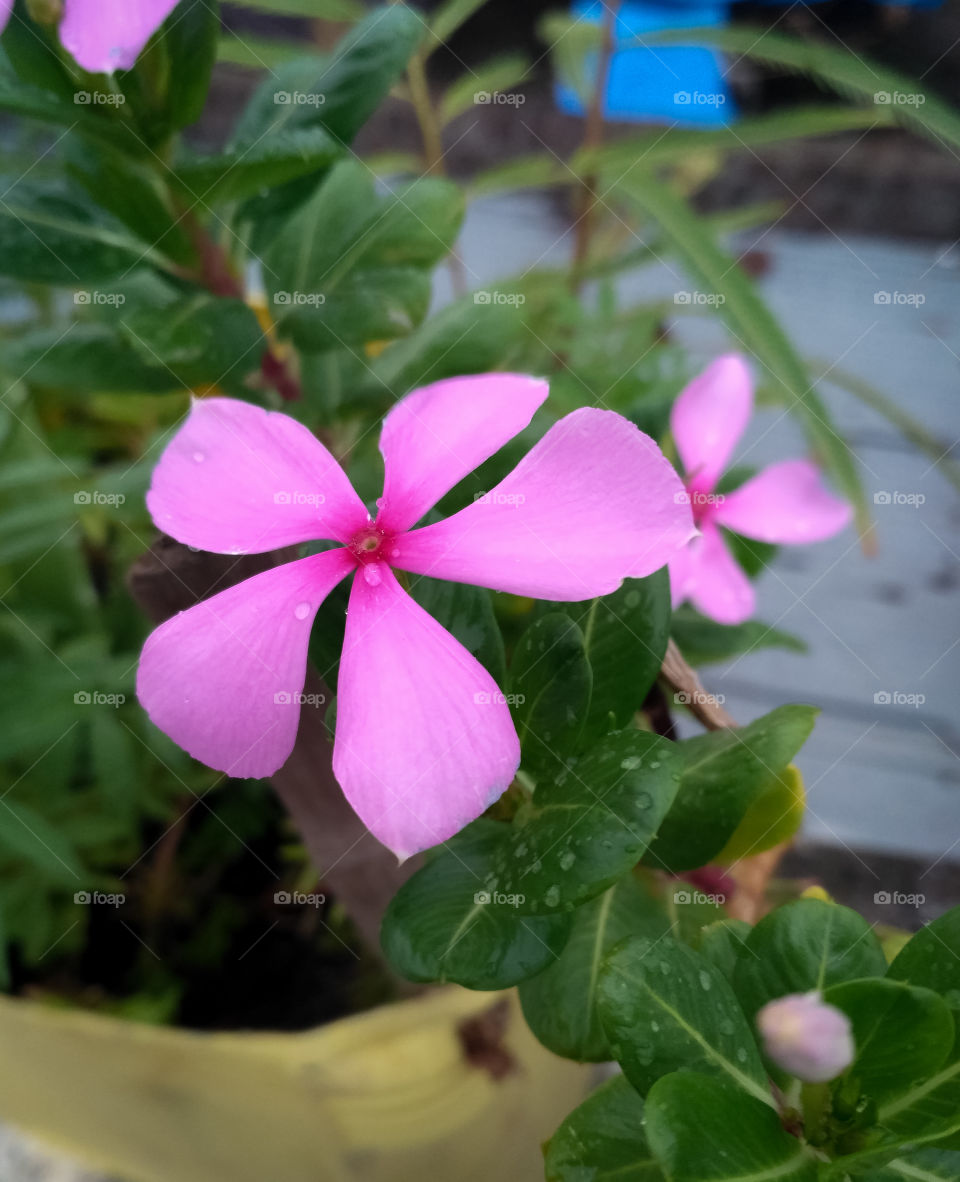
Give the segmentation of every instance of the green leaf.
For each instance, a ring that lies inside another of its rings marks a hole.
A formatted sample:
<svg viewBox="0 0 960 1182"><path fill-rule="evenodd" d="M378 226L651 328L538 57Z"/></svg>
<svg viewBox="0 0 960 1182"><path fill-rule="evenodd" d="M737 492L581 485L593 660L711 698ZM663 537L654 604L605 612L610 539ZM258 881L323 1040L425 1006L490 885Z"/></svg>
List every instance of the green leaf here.
<svg viewBox="0 0 960 1182"><path fill-rule="evenodd" d="M337 140L347 145L384 99L405 68L424 31L423 21L415 12L400 3L373 9L339 44L331 56L309 55L279 66L258 88L239 122L233 138L234 146L247 146L267 135L311 126L322 126ZM281 100L280 95L315 96L315 101Z"/></svg>
<svg viewBox="0 0 960 1182"><path fill-rule="evenodd" d="M677 744L677 753L681 761L681 786L672 808L644 860L650 865L666 868L675 873L705 865L725 847L751 806L786 768L810 734L817 711L813 706L789 705L778 708L742 728L730 728L695 737Z"/></svg>
<svg viewBox="0 0 960 1182"><path fill-rule="evenodd" d="M446 42L483 4L486 0L446 0L433 15L430 24L430 37L425 48L429 51Z"/></svg>
<svg viewBox="0 0 960 1182"><path fill-rule="evenodd" d="M926 925L913 935L893 961L886 974L890 979L927 987L939 993L949 995L954 1009L960 1010L960 905Z"/></svg>
<svg viewBox="0 0 960 1182"><path fill-rule="evenodd" d="M68 197L20 184L0 205L0 274L24 281L71 286L109 281L124 274L143 262L157 258L152 248L132 237L125 229L74 196Z"/></svg>
<svg viewBox="0 0 960 1182"><path fill-rule="evenodd" d="M505 657L502 637L494 612L490 593L483 588L417 576L410 587L416 601L437 620L486 668L498 685L503 685L505 678Z"/></svg>
<svg viewBox="0 0 960 1182"><path fill-rule="evenodd" d="M241 300L212 297L203 292L189 298L183 298L168 306L130 308L120 320L124 334L139 352L144 363L162 365L186 387L209 383L239 385L245 375L258 368L265 345L263 335L253 311Z"/></svg>
<svg viewBox="0 0 960 1182"><path fill-rule="evenodd" d="M644 1102L622 1075L602 1085L565 1119L545 1148L546 1182L663 1182L664 1176L648 1148L643 1129Z"/></svg>
<svg viewBox="0 0 960 1182"><path fill-rule="evenodd" d="M960 1152L944 1149L922 1148L906 1151L885 1165L868 1167L865 1173L855 1169L847 1175L858 1182L955 1182L960 1176ZM840 1158L835 1165L838 1170L844 1170L844 1159Z"/></svg>
<svg viewBox="0 0 960 1182"><path fill-rule="evenodd" d="M929 1077L910 1086L899 1095L881 1105L878 1115L879 1123L901 1139L915 1143L952 1138L948 1147L957 1148L956 1139L960 1131L960 1057L955 1046L946 1065Z"/></svg>
<svg viewBox="0 0 960 1182"><path fill-rule="evenodd" d="M74 849L62 833L33 808L7 798L0 802L0 848L7 854L33 867L46 878L61 885L77 887L81 882L81 872Z"/></svg>
<svg viewBox="0 0 960 1182"><path fill-rule="evenodd" d="M4 345L3 364L6 371L26 374L31 385L55 387L60 389L96 392L164 392L183 387L170 371L146 359L113 327L105 324L74 322L66 331L60 328L33 330Z"/></svg>
<svg viewBox="0 0 960 1182"><path fill-rule="evenodd" d="M432 290L428 268L448 251L458 231L463 212L462 197L455 185L435 179L420 180L385 199L377 198L369 172L354 160L336 165L308 203L294 213L264 253L265 270L278 328L305 349L314 350L387 339L406 334L425 316Z"/></svg>
<svg viewBox="0 0 960 1182"><path fill-rule="evenodd" d="M279 131L247 147L231 149L217 156L188 158L177 165L172 181L196 203L210 205L244 199L269 188L322 171L344 153L341 145L321 126Z"/></svg>
<svg viewBox="0 0 960 1182"><path fill-rule="evenodd" d="M727 865L758 854L790 840L798 831L804 818L806 801L805 785L798 769L791 764L782 772L753 800L730 839L714 858L719 865Z"/></svg>
<svg viewBox="0 0 960 1182"><path fill-rule="evenodd" d="M656 939L666 933L669 925L665 915L646 888L629 872L619 882L575 912L570 937L560 957L542 973L520 985L519 995L525 1017L536 1038L557 1055L580 1061L602 1062L612 1057L596 1006L601 963L612 947L628 936L641 935Z"/></svg>
<svg viewBox="0 0 960 1182"><path fill-rule="evenodd" d="M671 634L689 663L695 667L713 662L726 661L743 654L769 647L776 647L799 653L807 651L807 645L802 639L757 620L751 620L739 625L721 625L701 615L689 605L683 604L674 611L671 627Z"/></svg>
<svg viewBox="0 0 960 1182"><path fill-rule="evenodd" d="M809 1150L796 1138L785 1131L775 1110L748 1095L730 1082L682 1070L661 1078L651 1089L645 1104L645 1125L648 1142L671 1182L816 1182L817 1169Z"/></svg>
<svg viewBox="0 0 960 1182"><path fill-rule="evenodd" d="M532 801L518 812L507 843L493 857L493 882L504 893L525 895L519 910L533 915L578 907L604 891L636 864L669 807L677 788L677 772L669 742L642 731L626 731L607 737L581 759L572 759L555 781L539 784Z"/></svg>
<svg viewBox="0 0 960 1182"><path fill-rule="evenodd" d="M439 105L439 118L444 125L475 106L478 92L490 94L508 91L526 79L530 66L527 57L512 52L485 62L476 72L470 71L449 86Z"/></svg>
<svg viewBox="0 0 960 1182"><path fill-rule="evenodd" d="M863 918L850 909L817 899L800 899L778 908L760 920L747 938L745 951L738 961L735 972L735 988L746 1013L751 1019L764 1004L786 994L821 990L844 981L884 975L886 964L878 938Z"/></svg>
<svg viewBox="0 0 960 1182"><path fill-rule="evenodd" d="M568 914L533 918L520 915L508 892L486 889L493 854L503 845L507 825L481 818L441 849L428 863L403 885L388 907L383 923L381 940L385 954L397 970L413 981L451 981L480 991L509 987L541 971L557 957L566 940L571 922Z"/></svg>
<svg viewBox="0 0 960 1182"><path fill-rule="evenodd" d="M751 929L749 924L742 920L732 919L722 919L711 923L703 928L699 942L699 950L724 976L728 981L732 981L737 961L745 948L746 940Z"/></svg>
<svg viewBox="0 0 960 1182"><path fill-rule="evenodd" d="M196 122L204 112L213 68L216 60L220 27L219 0L180 0L175 10L161 28L159 38L170 64L170 75L165 97L162 121L165 130L177 130Z"/></svg>
<svg viewBox="0 0 960 1182"><path fill-rule="evenodd" d="M824 1000L846 1013L852 1024L856 1054L847 1074L856 1077L864 1093L879 1104L901 1094L911 1085L927 1078L941 1067L949 1054L955 1038L954 1019L946 1003L931 990L881 978L843 982L825 990Z"/></svg>
<svg viewBox="0 0 960 1182"><path fill-rule="evenodd" d="M371 368L383 392L398 397L417 387L449 377L492 371L500 367L520 329L519 312L517 306L476 304L471 295L449 305L432 316L407 336L393 343L376 359Z"/></svg>
<svg viewBox="0 0 960 1182"><path fill-rule="evenodd" d="M869 529L870 513L852 450L834 428L829 414L792 344L750 279L731 256L719 247L688 202L675 190L646 173L640 177L621 179L616 188L630 203L654 219L669 238L673 250L686 266L691 276L707 290L726 297L717 310L735 336L763 365L779 399L801 418L812 446L839 484L840 490L855 506L861 533Z"/></svg>
<svg viewBox="0 0 960 1182"><path fill-rule="evenodd" d="M654 940L644 937L629 938L612 951L601 969L598 996L600 1018L614 1054L629 1080L645 1095L657 1079L680 1066L722 1076L766 1104L774 1105L759 1051L731 987L713 964L698 952L669 937Z"/></svg>
<svg viewBox="0 0 960 1182"><path fill-rule="evenodd" d="M665 567L644 579L627 579L618 590L604 597L581 603L561 605L583 630L585 651L593 672L593 691L584 732L584 738L599 736L608 730L626 726L642 705L661 668L669 636L671 612L668 572Z"/></svg>
<svg viewBox="0 0 960 1182"><path fill-rule="evenodd" d="M562 612L553 612L536 621L518 640L510 668L509 689L514 702L513 711L523 754L523 764L536 776L557 767L566 756L575 752L590 702L592 675L584 650L584 638L576 624Z"/></svg>

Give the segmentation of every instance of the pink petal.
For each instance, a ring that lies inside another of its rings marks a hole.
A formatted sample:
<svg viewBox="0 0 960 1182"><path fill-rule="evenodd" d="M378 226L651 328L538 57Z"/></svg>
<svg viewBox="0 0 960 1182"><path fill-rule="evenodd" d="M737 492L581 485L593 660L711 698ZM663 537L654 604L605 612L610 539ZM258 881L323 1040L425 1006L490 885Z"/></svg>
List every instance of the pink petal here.
<svg viewBox="0 0 960 1182"><path fill-rule="evenodd" d="M755 595L751 583L728 549L719 531L712 522L708 521L702 525L702 535L691 541L684 551L670 562L671 593L674 604L690 599L701 613L723 624L740 624L752 615L755 607Z"/></svg>
<svg viewBox="0 0 960 1182"><path fill-rule="evenodd" d="M333 767L348 800L369 830L401 859L447 839L479 815L507 789L520 763L519 743L506 703L488 672L401 588L392 571L384 564L372 564L356 577L351 593L339 680Z"/></svg>
<svg viewBox="0 0 960 1182"><path fill-rule="evenodd" d="M151 36L176 6L178 0L66 0L64 16L60 26L61 43L84 69L93 73L111 73L119 69L130 69Z"/></svg>
<svg viewBox="0 0 960 1182"><path fill-rule="evenodd" d="M399 538L390 554L394 565L413 572L548 600L580 600L610 593L628 576L643 576L663 566L694 533L691 511L680 479L651 439L617 413L583 408L559 421L495 489L454 516Z"/></svg>
<svg viewBox="0 0 960 1182"><path fill-rule="evenodd" d="M832 536L844 528L851 520L852 510L849 504L835 497L825 488L819 468L812 462L800 459L781 462L768 467L725 498L714 510L714 519L728 528L751 538L772 543L805 543L819 541Z"/></svg>
<svg viewBox="0 0 960 1182"><path fill-rule="evenodd" d="M379 446L385 460L385 483L378 524L399 533L410 528L447 492L528 425L533 415L549 394L547 382L522 375L494 373L444 380L414 391L399 402L385 418Z"/></svg>
<svg viewBox="0 0 960 1182"><path fill-rule="evenodd" d="M235 554L267 551L312 539L331 538L344 542L368 521L368 514L338 463L308 429L290 417L225 397L194 400L188 417L170 441L154 471L146 502L157 527L184 544L207 551Z"/></svg>
<svg viewBox="0 0 960 1182"><path fill-rule="evenodd" d="M255 576L165 621L146 639L137 676L137 697L154 723L195 759L235 777L258 777L272 775L289 757L297 734L310 631L315 614L325 597L356 565L346 550L334 550L279 566Z"/></svg>
<svg viewBox="0 0 960 1182"><path fill-rule="evenodd" d="M685 388L674 403L671 414L671 429L691 487L704 492L712 491L727 465L734 448L742 435L752 413L753 397L751 376L743 358L735 354L728 354L717 359Z"/></svg>

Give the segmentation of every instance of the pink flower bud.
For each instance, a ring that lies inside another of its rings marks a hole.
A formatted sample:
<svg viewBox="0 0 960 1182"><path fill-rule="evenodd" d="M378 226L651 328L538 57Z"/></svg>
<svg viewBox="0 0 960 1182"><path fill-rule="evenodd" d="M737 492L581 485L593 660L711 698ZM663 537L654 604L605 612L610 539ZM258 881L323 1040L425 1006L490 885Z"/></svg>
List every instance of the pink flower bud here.
<svg viewBox="0 0 960 1182"><path fill-rule="evenodd" d="M832 1080L850 1065L854 1057L854 1045L849 1019L839 1009L824 1002L818 991L803 994L791 994L769 1003L760 1010L756 1019L767 1056L782 1069L804 1081L814 1083Z"/></svg>

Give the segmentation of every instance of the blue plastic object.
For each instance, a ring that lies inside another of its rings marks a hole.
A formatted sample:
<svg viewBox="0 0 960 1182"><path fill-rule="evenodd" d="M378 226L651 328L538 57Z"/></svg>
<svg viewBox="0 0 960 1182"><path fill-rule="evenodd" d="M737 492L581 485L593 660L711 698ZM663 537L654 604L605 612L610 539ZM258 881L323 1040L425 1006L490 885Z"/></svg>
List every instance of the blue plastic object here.
<svg viewBox="0 0 960 1182"><path fill-rule="evenodd" d="M720 57L713 51L700 47L676 46L638 46L631 44L645 33L673 28L722 26L727 23L730 6L727 2L696 0L627 0L620 7L615 31L618 48L612 58L604 113L609 120L666 122L709 127L735 121L737 112L722 73ZM562 81L555 88L558 107L570 114L584 114L584 105L572 86ZM573 6L573 14L588 22L603 23L604 5L593 0L579 0ZM596 59L585 68L588 79L596 69Z"/></svg>

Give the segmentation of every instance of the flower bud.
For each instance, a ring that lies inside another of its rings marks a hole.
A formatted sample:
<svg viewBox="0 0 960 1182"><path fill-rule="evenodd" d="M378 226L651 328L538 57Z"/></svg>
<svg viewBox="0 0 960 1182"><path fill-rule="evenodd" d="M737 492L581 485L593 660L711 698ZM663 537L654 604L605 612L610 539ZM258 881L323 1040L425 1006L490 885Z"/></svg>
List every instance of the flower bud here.
<svg viewBox="0 0 960 1182"><path fill-rule="evenodd" d="M839 1009L824 1002L818 991L803 994L791 994L769 1003L760 1010L756 1019L767 1056L782 1069L805 1082L816 1083L832 1080L850 1065L854 1057L854 1044L849 1019Z"/></svg>

